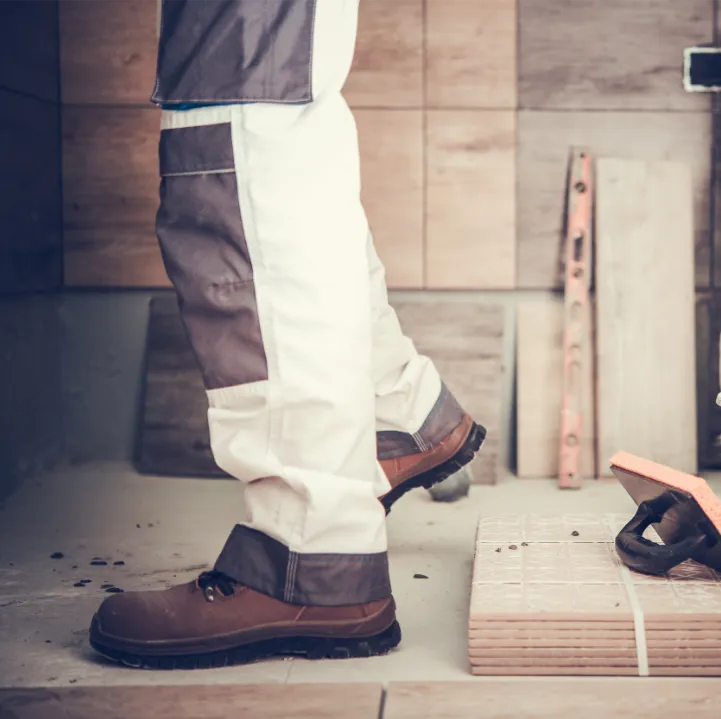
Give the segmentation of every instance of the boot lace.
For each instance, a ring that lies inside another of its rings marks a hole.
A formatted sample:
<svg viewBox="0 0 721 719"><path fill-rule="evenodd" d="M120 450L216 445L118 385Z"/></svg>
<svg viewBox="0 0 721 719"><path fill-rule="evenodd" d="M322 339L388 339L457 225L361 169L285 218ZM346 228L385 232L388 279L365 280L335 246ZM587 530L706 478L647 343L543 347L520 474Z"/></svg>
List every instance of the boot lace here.
<svg viewBox="0 0 721 719"><path fill-rule="evenodd" d="M210 602L214 601L216 591L219 590L225 596L229 596L235 594L237 582L227 575L222 572L212 570L200 574L197 581L198 586L204 593L206 600Z"/></svg>

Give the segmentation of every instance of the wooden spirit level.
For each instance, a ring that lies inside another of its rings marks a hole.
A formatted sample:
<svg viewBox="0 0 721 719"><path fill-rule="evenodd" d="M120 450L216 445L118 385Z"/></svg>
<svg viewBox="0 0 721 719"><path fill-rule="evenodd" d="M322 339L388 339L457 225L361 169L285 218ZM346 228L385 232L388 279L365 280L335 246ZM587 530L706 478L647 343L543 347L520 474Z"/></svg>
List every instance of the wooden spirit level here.
<svg viewBox="0 0 721 719"><path fill-rule="evenodd" d="M593 195L592 160L588 152L576 149L572 155L568 184L565 261L564 333L563 340L563 398L562 402L559 473L559 484L561 488L580 488L582 481L580 463L583 422L582 412L583 378L588 369L584 364L585 359L589 356L585 344L589 341L590 329L590 312L589 297L592 239L592 199Z"/></svg>

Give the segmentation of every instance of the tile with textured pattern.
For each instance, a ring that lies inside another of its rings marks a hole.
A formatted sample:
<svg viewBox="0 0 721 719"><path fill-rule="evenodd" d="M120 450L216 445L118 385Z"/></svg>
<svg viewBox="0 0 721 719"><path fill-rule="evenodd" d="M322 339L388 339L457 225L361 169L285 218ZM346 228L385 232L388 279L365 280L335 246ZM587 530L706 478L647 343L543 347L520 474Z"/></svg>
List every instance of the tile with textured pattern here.
<svg viewBox="0 0 721 719"><path fill-rule="evenodd" d="M469 625L469 656L473 675L499 674L501 666L507 674L638 674L639 665L635 615L641 614L651 674L682 674L698 668L703 675L721 675L721 579L717 573L691 561L678 566L664 576L652 577L628 571L617 557L613 543L616 533L626 520L620 515L548 515L483 516L478 524ZM658 542L658 535L648 537Z"/></svg>

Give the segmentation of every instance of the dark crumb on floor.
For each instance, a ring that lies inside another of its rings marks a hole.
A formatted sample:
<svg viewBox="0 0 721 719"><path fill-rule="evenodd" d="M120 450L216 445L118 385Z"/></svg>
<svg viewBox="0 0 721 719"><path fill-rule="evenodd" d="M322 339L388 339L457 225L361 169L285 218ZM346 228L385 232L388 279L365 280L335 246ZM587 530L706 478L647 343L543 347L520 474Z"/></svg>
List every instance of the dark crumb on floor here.
<svg viewBox="0 0 721 719"><path fill-rule="evenodd" d="M69 680L70 685L71 684L73 684L77 683L78 680L76 679L73 679Z"/></svg>
<svg viewBox="0 0 721 719"><path fill-rule="evenodd" d="M64 558L64 554L61 552L56 552L50 555L51 560L52 559L60 559Z"/></svg>
<svg viewBox="0 0 721 719"><path fill-rule="evenodd" d="M499 547L497 548L496 548L495 552L497 553L501 553L502 549L503 548Z"/></svg>
<svg viewBox="0 0 721 719"><path fill-rule="evenodd" d="M527 547L528 545L528 543L526 542L522 542L521 545L523 547Z"/></svg>
<svg viewBox="0 0 721 719"><path fill-rule="evenodd" d="M149 523L147 526L151 528L155 526L154 525L153 523Z"/></svg>
<svg viewBox="0 0 721 719"><path fill-rule="evenodd" d="M57 677L51 677L46 681L51 682L57 681Z"/></svg>
<svg viewBox="0 0 721 719"><path fill-rule="evenodd" d="M84 579L80 580L80 583L84 584L88 584L92 583L92 580L88 579Z"/></svg>
<svg viewBox="0 0 721 719"><path fill-rule="evenodd" d="M616 603L615 606L616 607L620 607L620 603Z"/></svg>
<svg viewBox="0 0 721 719"><path fill-rule="evenodd" d="M51 640L45 640L45 643L50 644L52 643Z"/></svg>
<svg viewBox="0 0 721 719"><path fill-rule="evenodd" d="M92 566L107 566L107 562L103 560L94 560L90 562L91 567Z"/></svg>
<svg viewBox="0 0 721 719"><path fill-rule="evenodd" d="M518 546L514 544L510 545L509 544L509 549L512 550L517 550L518 548Z"/></svg>
<svg viewBox="0 0 721 719"><path fill-rule="evenodd" d="M9 565L10 567L14 567L14 563L10 562Z"/></svg>
<svg viewBox="0 0 721 719"><path fill-rule="evenodd" d="M571 535L575 537L579 536L579 532L575 530L571 532Z"/></svg>
<svg viewBox="0 0 721 719"><path fill-rule="evenodd" d="M72 565L72 569L78 569L78 565Z"/></svg>
<svg viewBox="0 0 721 719"><path fill-rule="evenodd" d="M428 576L423 574L417 573L413 575L413 578L418 579L428 579Z"/></svg>
<svg viewBox="0 0 721 719"><path fill-rule="evenodd" d="M86 583L80 582L77 582L72 585L75 587L83 588L87 586Z"/></svg>
<svg viewBox="0 0 721 719"><path fill-rule="evenodd" d="M136 528L141 528L141 525L140 524L136 524Z"/></svg>
<svg viewBox="0 0 721 719"><path fill-rule="evenodd" d="M124 566L125 564L126 563L122 560L118 560L120 561L116 561L112 564L115 566Z"/></svg>
<svg viewBox="0 0 721 719"><path fill-rule="evenodd" d="M106 593L122 593L125 591L124 590L118 587L113 586L106 589Z"/></svg>

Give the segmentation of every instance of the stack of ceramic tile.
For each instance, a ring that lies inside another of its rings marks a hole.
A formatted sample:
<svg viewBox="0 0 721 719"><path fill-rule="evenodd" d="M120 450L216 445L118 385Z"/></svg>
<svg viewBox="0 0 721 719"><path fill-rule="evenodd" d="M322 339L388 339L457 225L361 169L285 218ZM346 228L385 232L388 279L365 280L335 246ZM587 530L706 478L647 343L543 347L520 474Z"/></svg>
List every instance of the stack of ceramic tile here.
<svg viewBox="0 0 721 719"><path fill-rule="evenodd" d="M469 626L469 654L473 675L634 675L721 676L721 577L706 567L689 561L663 577L652 577L632 572L622 565L613 548L616 534L629 518L612 515L570 515L550 517L531 515L483 517L478 526Z"/></svg>

